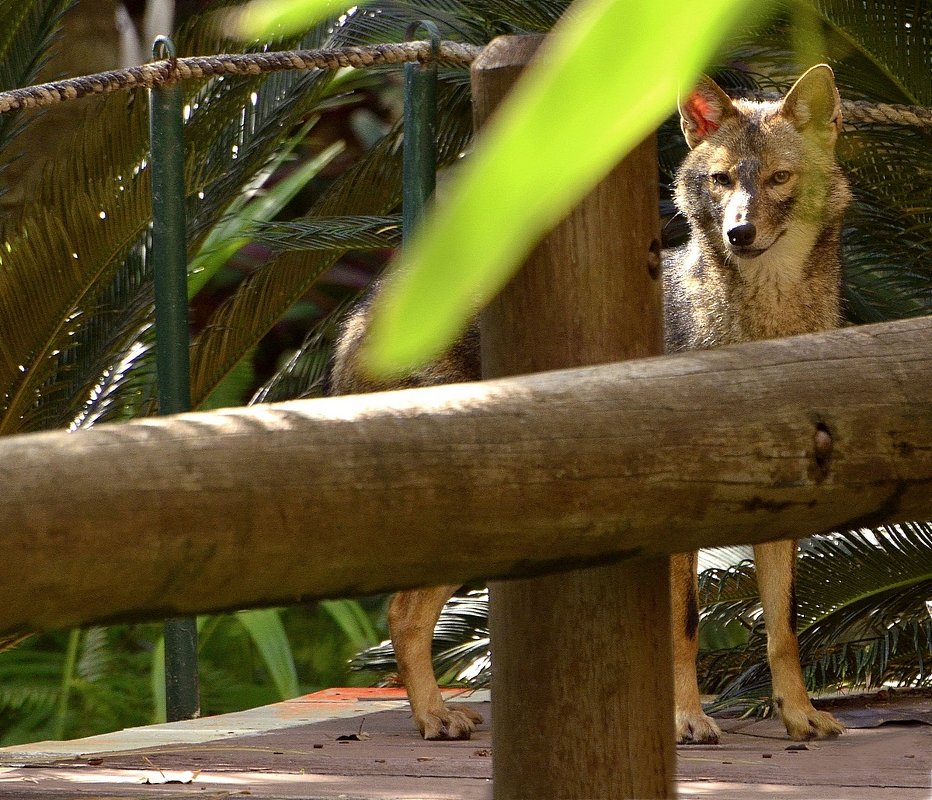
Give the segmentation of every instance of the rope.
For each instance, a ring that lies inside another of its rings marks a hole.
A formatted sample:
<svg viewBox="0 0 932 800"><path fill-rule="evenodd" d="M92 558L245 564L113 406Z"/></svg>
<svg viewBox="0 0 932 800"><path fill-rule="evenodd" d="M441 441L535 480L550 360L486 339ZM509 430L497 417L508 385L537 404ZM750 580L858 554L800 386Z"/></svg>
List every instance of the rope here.
<svg viewBox="0 0 932 800"><path fill-rule="evenodd" d="M450 66L469 66L482 50L479 46L449 41L442 42L435 60L432 55L430 42L421 40L403 43L327 49L189 57L156 61L139 66L0 92L0 114L24 108L47 106L93 94L104 94L131 88L149 88L177 81L227 75L255 75L267 72L295 69L312 70L331 70L343 67L368 68L383 65L431 61ZM846 128L858 123L898 125L932 129L932 108L853 101L842 101L842 110Z"/></svg>
<svg viewBox="0 0 932 800"><path fill-rule="evenodd" d="M866 123L909 126L909 127L932 128L932 108L903 105L879 103L873 103L866 101L842 101L841 107L842 111L843 125L849 121L853 123Z"/></svg>
<svg viewBox="0 0 932 800"><path fill-rule="evenodd" d="M897 104L875 103L867 101L842 100L841 105L843 127L847 129L856 128L858 124L898 125L921 128L932 128L932 108ZM780 95L769 92L736 92L731 95L736 99L744 99L756 101L776 101L780 99Z"/></svg>
<svg viewBox="0 0 932 800"><path fill-rule="evenodd" d="M149 88L182 80L228 75L255 75L268 72L296 69L311 70L332 70L344 67L366 68L383 65L430 61L453 66L468 66L482 50L478 46L448 41L441 42L439 53L433 59L430 41L414 41L404 43L330 49L188 57L156 61L138 66L0 92L0 114L24 108L48 106L89 95L104 94L130 88Z"/></svg>

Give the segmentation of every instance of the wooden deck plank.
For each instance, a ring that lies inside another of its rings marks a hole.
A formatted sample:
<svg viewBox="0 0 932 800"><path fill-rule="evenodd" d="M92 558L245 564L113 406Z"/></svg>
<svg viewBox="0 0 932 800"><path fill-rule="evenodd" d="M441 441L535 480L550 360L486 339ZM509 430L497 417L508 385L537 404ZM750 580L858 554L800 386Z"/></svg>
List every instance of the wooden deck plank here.
<svg viewBox="0 0 932 800"><path fill-rule="evenodd" d="M248 797L252 800L289 800L293 798L383 800L387 798L488 800L491 796L490 702L481 695L472 705L486 715L487 723L470 742L423 742L413 729L405 703L396 695L342 689L225 717L144 728L58 745L47 743L0 750L0 797L12 800L63 800L67 798L141 798L196 795L202 798ZM828 800L927 800L932 786L932 725L916 723L853 729L836 740L808 744L806 750L789 741L778 721L723 720L724 736L721 745L678 747L678 789L680 798L734 800L760 795L777 800L819 797ZM926 698L885 702L882 712L867 724L888 718L928 720L932 703ZM863 725L870 700L836 709L837 715ZM177 741L165 743L173 729Z"/></svg>

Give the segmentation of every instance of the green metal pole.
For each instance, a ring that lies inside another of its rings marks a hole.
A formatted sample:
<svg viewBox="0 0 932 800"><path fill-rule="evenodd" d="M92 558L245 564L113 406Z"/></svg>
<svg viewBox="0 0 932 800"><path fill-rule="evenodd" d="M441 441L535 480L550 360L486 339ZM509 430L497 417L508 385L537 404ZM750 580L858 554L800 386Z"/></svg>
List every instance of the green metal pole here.
<svg viewBox="0 0 932 800"><path fill-rule="evenodd" d="M436 161L436 114L437 72L436 61L432 60L426 63L409 63L404 65L404 112L402 208L402 244L407 242L429 199L435 189ZM439 30L430 21L421 21L408 27L405 40L411 40L419 28L423 28L431 42L433 57L438 56L441 40Z"/></svg>
<svg viewBox="0 0 932 800"><path fill-rule="evenodd" d="M184 175L183 100L181 88L176 83L150 89L150 159L153 217L152 250L155 291L156 353L159 413L165 415L187 411L191 409L187 288L187 264ZM167 719L171 721L194 718L200 715L197 652L197 631L195 618L172 618L165 621L165 659ZM154 57L175 58L174 44L166 37L158 37L153 47Z"/></svg>

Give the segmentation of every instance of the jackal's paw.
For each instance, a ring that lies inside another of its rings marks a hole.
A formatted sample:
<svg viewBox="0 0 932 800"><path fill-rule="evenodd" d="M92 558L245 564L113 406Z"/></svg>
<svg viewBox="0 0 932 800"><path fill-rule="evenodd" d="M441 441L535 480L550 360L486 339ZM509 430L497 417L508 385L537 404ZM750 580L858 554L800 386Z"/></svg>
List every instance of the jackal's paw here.
<svg viewBox="0 0 932 800"><path fill-rule="evenodd" d="M816 710L813 706L809 705L798 709L789 709L785 707L780 712L788 733L791 739L800 741L832 737L842 734L846 729L830 713Z"/></svg>
<svg viewBox="0 0 932 800"><path fill-rule="evenodd" d="M466 706L458 704L456 708L446 704L438 710L429 712L423 717L416 721L424 739L431 740L468 740L476 729L476 725L482 723L483 719L479 713Z"/></svg>
<svg viewBox="0 0 932 800"><path fill-rule="evenodd" d="M718 744L721 730L712 718L701 712L678 712L676 714L677 744Z"/></svg>

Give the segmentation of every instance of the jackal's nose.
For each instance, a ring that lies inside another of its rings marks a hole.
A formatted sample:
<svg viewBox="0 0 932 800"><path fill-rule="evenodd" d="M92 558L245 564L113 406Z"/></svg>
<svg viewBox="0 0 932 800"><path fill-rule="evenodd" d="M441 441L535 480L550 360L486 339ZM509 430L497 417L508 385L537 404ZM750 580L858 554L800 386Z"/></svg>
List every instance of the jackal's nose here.
<svg viewBox="0 0 932 800"><path fill-rule="evenodd" d="M752 223L742 223L728 230L727 235L730 243L738 247L748 247L753 243L756 236L756 226Z"/></svg>

